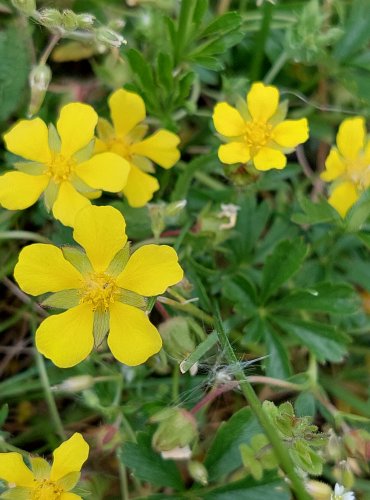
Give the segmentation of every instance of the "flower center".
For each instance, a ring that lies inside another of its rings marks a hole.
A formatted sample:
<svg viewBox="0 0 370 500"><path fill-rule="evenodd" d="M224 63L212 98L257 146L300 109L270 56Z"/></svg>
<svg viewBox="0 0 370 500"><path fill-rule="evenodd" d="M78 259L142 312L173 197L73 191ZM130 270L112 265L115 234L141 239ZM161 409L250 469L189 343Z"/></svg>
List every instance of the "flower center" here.
<svg viewBox="0 0 370 500"><path fill-rule="evenodd" d="M76 161L70 158L66 158L59 154L54 154L51 161L47 166L47 170L46 173L52 178L55 183L59 183L69 179L73 171L76 164Z"/></svg>
<svg viewBox="0 0 370 500"><path fill-rule="evenodd" d="M370 166L367 161L363 158L359 158L352 161L347 161L347 175L348 179L356 185L358 189L363 190L370 186Z"/></svg>
<svg viewBox="0 0 370 500"><path fill-rule="evenodd" d="M252 155L257 153L259 149L266 145L270 139L272 130L272 126L270 124L262 122L253 122L255 121L246 123L245 128L244 138L247 144L251 149Z"/></svg>
<svg viewBox="0 0 370 500"><path fill-rule="evenodd" d="M31 500L57 500L61 499L63 491L56 483L48 480L38 480L36 488L32 492Z"/></svg>
<svg viewBox="0 0 370 500"><path fill-rule="evenodd" d="M106 311L108 310L110 305L114 302L119 294L119 289L114 278L105 273L94 273L86 277L85 281L80 291L80 297L81 295L80 303L87 303L91 305L93 310Z"/></svg>
<svg viewBox="0 0 370 500"><path fill-rule="evenodd" d="M114 137L107 142L108 149L114 153L115 153L119 155L127 160L131 159L130 145L124 138Z"/></svg>

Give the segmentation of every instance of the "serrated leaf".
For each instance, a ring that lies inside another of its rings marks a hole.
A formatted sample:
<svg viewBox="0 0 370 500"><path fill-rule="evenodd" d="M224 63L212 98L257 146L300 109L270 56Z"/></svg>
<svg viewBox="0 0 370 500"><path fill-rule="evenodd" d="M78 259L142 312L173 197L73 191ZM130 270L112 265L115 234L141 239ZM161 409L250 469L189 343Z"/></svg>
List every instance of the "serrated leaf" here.
<svg viewBox="0 0 370 500"><path fill-rule="evenodd" d="M301 239L297 239L283 241L276 246L272 254L267 258L263 269L262 286L262 291L261 296L263 301L265 301L282 285L297 272L303 263L308 250L307 246Z"/></svg>
<svg viewBox="0 0 370 500"><path fill-rule="evenodd" d="M251 437L260 431L259 425L256 419L252 414L250 408L243 408L235 413L228 421L221 424L211 445L207 453L204 463L208 471L210 481L217 480L240 467L242 462L239 449L239 445L250 441Z"/></svg>
<svg viewBox="0 0 370 500"><path fill-rule="evenodd" d="M137 443L126 442L121 449L119 455L120 459L125 465L131 469L133 473L137 478L162 488L166 486L179 490L183 488L182 480L178 470L175 464L172 460L164 460L160 455L153 451L151 444L151 436L145 433L138 433L137 438Z"/></svg>
<svg viewBox="0 0 370 500"><path fill-rule="evenodd" d="M30 66L30 52L28 48L27 36L24 35L24 29L17 24L13 23L9 23L6 29L0 32L0 121L5 121L18 108L22 101L22 97L27 85Z"/></svg>
<svg viewBox="0 0 370 500"><path fill-rule="evenodd" d="M281 328L297 339L311 351L316 356L319 361L325 361L340 362L348 351L344 345L350 341L349 337L330 325L308 321L302 321L284 320L280 318L275 318Z"/></svg>

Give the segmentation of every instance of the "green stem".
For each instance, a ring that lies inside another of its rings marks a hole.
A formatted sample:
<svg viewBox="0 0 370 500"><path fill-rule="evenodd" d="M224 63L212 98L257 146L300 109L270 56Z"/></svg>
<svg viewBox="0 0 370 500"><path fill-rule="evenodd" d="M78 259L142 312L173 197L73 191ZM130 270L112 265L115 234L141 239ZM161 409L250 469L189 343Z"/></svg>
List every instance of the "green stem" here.
<svg viewBox="0 0 370 500"><path fill-rule="evenodd" d="M58 412L56 404L52 393L50 384L44 360L42 356L35 347L35 354L36 362L40 378L43 388L47 405L56 431L62 440L68 439L64 430L62 422Z"/></svg>
<svg viewBox="0 0 370 500"><path fill-rule="evenodd" d="M161 297L157 299L162 303L166 304L173 308L186 312L199 319L203 321L208 325L213 326L213 318L199 309L191 303L181 303L166 297Z"/></svg>
<svg viewBox="0 0 370 500"><path fill-rule="evenodd" d="M119 455L117 451L116 456L118 464L120 482L121 498L123 500L128 500L129 498L129 494L127 477L126 468L122 462L121 461Z"/></svg>
<svg viewBox="0 0 370 500"><path fill-rule="evenodd" d="M279 461L281 467L284 471L291 482L291 486L295 493L298 500L310 500L310 496L306 490L303 483L295 471L294 464L283 442L277 433L265 412L258 397L241 368L235 372L235 378L241 383L240 387L243 394L260 423L273 448L275 454ZM218 304L214 302L215 319L215 323L221 345L225 354L228 363L238 366L238 360L230 343L227 335L224 329L221 318Z"/></svg>
<svg viewBox="0 0 370 500"><path fill-rule="evenodd" d="M28 231L19 231L15 230L17 231L0 231L0 239L18 239L34 241L50 244L51 243L49 239L40 235L39 234Z"/></svg>
<svg viewBox="0 0 370 500"><path fill-rule="evenodd" d="M176 38L174 50L174 56L175 66L179 64L181 60L183 54L188 44L190 30L193 17L194 10L196 6L197 2L194 0L182 0L181 5L178 23L178 29L176 34Z"/></svg>
<svg viewBox="0 0 370 500"><path fill-rule="evenodd" d="M254 59L253 57L250 73L250 78L251 82L258 80L260 77L261 71L264 55L266 42L269 32L270 23L272 19L272 15L273 3L265 2L263 6L263 16L260 29L257 35L254 53Z"/></svg>
<svg viewBox="0 0 370 500"><path fill-rule="evenodd" d="M275 61L273 65L267 73L263 81L266 85L272 83L272 82L283 67L289 58L287 53L284 50L280 55Z"/></svg>

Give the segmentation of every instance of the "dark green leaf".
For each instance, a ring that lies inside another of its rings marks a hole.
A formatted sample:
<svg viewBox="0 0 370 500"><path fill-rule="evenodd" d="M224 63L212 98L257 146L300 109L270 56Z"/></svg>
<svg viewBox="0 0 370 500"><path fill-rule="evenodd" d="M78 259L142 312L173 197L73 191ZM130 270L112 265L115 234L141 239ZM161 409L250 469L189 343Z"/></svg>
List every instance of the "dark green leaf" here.
<svg viewBox="0 0 370 500"><path fill-rule="evenodd" d="M286 379L291 376L292 371L288 355L288 350L280 340L278 335L271 325L265 325L265 338L267 350L266 371L267 376L280 379Z"/></svg>
<svg viewBox="0 0 370 500"><path fill-rule="evenodd" d="M349 17L344 30L344 34L338 42L335 49L334 54L335 57L342 61L348 59L358 50L365 46L370 39L370 27L369 4L369 0L354 0L351 4L351 9Z"/></svg>
<svg viewBox="0 0 370 500"><path fill-rule="evenodd" d="M229 12L221 16L220 16L213 21L204 29L200 35L200 37L213 36L221 36L227 33L240 27L242 22L242 18L238 13L234 12Z"/></svg>

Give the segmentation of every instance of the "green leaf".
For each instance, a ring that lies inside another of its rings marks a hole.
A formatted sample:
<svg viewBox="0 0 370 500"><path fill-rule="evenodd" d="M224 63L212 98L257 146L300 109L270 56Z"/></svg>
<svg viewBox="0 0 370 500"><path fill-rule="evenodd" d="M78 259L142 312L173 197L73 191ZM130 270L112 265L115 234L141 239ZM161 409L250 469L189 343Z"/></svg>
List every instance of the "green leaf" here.
<svg viewBox="0 0 370 500"><path fill-rule="evenodd" d="M160 487L169 487L180 491L183 487L183 483L179 472L173 460L163 460L160 455L153 451L151 445L151 435L140 432L137 436L137 443L126 442L121 449L119 455L123 464L130 468L135 476L139 479Z"/></svg>
<svg viewBox="0 0 370 500"><path fill-rule="evenodd" d="M297 272L303 263L308 251L307 245L300 239L296 238L296 239L283 241L276 246L272 254L266 260L263 271L262 284L262 300L265 301L283 284Z"/></svg>
<svg viewBox="0 0 370 500"><path fill-rule="evenodd" d="M167 92L171 92L173 85L173 65L171 57L168 53L160 52L158 56L157 63L157 77L159 82Z"/></svg>
<svg viewBox="0 0 370 500"><path fill-rule="evenodd" d="M242 22L242 18L238 13L234 12L228 12L218 17L213 21L201 32L200 37L201 38L208 36L215 36L219 37L227 33L240 27Z"/></svg>
<svg viewBox="0 0 370 500"><path fill-rule="evenodd" d="M285 320L278 318L274 318L280 327L297 339L313 353L314 353L319 361L329 361L338 362L342 361L347 351L344 345L350 341L349 337L342 333L332 326L309 321L301 321Z"/></svg>
<svg viewBox="0 0 370 500"><path fill-rule="evenodd" d="M350 3L351 9L349 17L343 31L344 34L336 45L334 52L334 57L339 60L342 61L349 59L355 52L364 47L365 47L370 39L370 27L369 4L368 0L355 0Z"/></svg>
<svg viewBox="0 0 370 500"><path fill-rule="evenodd" d="M319 202L313 202L308 198L300 196L299 201L301 207L304 213L300 213L294 214L291 218L292 221L298 224L317 224L327 222L331 222L335 220L340 220L340 216L335 210L335 209L328 204L327 200L323 200Z"/></svg>
<svg viewBox="0 0 370 500"><path fill-rule="evenodd" d="M274 304L273 310L286 309L294 311L299 310L303 310L320 312L343 315L354 314L359 310L359 305L358 297L351 286L341 283L332 284L330 283L319 283L313 289L301 290L297 290L292 292Z"/></svg>
<svg viewBox="0 0 370 500"><path fill-rule="evenodd" d="M0 427L2 427L6 420L8 416L9 410L8 404L3 404L0 410Z"/></svg>
<svg viewBox="0 0 370 500"><path fill-rule="evenodd" d="M314 396L308 392L301 392L294 402L294 407L296 416L299 417L309 416L314 417L316 412L316 405Z"/></svg>
<svg viewBox="0 0 370 500"><path fill-rule="evenodd" d="M23 100L23 96L27 85L30 66L30 53L28 45L27 33L28 29L21 26L15 23L9 23L6 29L0 32L0 121L4 121L14 112L18 109Z"/></svg>
<svg viewBox="0 0 370 500"><path fill-rule="evenodd" d="M266 500L266 498L270 498L274 500L289 500L291 496L287 489L286 484L272 472L271 472L264 475L262 479L258 481L251 477L246 477L239 481L216 488L200 496L205 500L240 500L244 499L249 500Z"/></svg>
<svg viewBox="0 0 370 500"><path fill-rule="evenodd" d="M228 421L221 424L214 439L205 459L204 464L208 471L210 481L216 481L235 470L242 465L242 461L240 453L239 446L243 443L249 442L252 436L261 431L256 419L252 414L250 408L243 408L234 414Z"/></svg>
<svg viewBox="0 0 370 500"><path fill-rule="evenodd" d="M267 377L268 376L279 379L286 379L290 377L292 373L292 370L288 355L289 351L280 340L278 335L271 326L265 324L265 340L267 349L266 370Z"/></svg>

